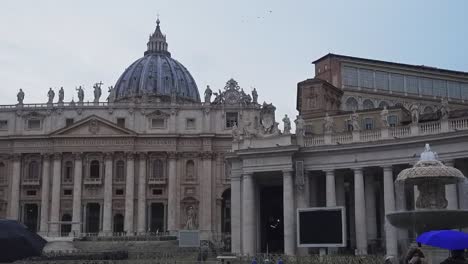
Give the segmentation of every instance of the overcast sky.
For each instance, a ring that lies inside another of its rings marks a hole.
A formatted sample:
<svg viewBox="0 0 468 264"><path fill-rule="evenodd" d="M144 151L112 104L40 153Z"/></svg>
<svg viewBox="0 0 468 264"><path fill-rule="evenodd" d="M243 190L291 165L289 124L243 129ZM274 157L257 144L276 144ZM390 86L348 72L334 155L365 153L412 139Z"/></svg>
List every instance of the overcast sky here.
<svg viewBox="0 0 468 264"><path fill-rule="evenodd" d="M156 0L148 1L48 0L2 0L0 4L0 104L15 104L17 91L20 87L26 92L25 103L46 103L48 87L58 88L64 86L66 102L77 97L74 88L80 85L85 87L85 100L92 100L92 84L101 80L106 88L102 100L107 97L107 87L114 84L126 67L144 54L149 34L154 31L156 15L160 14L162 32L166 34L172 56L187 67L195 79L202 95L207 83L215 90L222 89L229 78L235 78L243 89L250 92L252 86L258 89L260 102L267 101L277 106L277 120L285 114L296 117L295 103L297 82L313 77L312 61L330 52L352 56L468 71L468 1L391 0L387 1L314 1L238 0L234 1L212 0Z"/></svg>

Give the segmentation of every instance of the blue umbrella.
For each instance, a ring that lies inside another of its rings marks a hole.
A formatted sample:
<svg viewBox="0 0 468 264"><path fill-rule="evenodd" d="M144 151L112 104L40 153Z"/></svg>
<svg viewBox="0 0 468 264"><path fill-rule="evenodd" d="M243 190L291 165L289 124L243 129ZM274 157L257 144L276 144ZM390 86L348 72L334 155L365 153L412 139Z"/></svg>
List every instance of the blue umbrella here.
<svg viewBox="0 0 468 264"><path fill-rule="evenodd" d="M451 250L460 250L468 248L468 235L467 233L451 230L439 230L437 231L432 231L426 232L417 237L416 241L422 244L446 249Z"/></svg>

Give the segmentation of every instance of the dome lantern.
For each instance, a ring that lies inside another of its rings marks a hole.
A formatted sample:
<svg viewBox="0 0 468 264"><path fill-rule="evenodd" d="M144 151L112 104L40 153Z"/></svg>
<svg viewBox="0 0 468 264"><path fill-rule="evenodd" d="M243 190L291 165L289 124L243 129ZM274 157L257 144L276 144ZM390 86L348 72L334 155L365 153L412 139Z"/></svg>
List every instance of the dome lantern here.
<svg viewBox="0 0 468 264"><path fill-rule="evenodd" d="M156 21L157 26L153 34L150 35L149 40L147 44L147 51L143 54L145 55L155 53L162 53L168 56L170 56L170 54L167 50L168 45L166 40L166 36L161 32L160 26L160 22L159 17Z"/></svg>

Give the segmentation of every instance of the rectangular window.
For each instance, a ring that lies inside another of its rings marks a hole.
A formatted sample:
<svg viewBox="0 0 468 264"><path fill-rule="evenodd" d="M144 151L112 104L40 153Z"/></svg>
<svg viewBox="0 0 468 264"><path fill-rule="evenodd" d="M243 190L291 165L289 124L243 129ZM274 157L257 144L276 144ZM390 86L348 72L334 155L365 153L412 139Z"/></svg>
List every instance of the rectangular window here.
<svg viewBox="0 0 468 264"><path fill-rule="evenodd" d="M63 195L66 196L71 196L73 192L72 189L64 189L63 191Z"/></svg>
<svg viewBox="0 0 468 264"><path fill-rule="evenodd" d="M124 195L124 190L122 189L116 189L115 191L115 195L121 195L119 196Z"/></svg>
<svg viewBox="0 0 468 264"><path fill-rule="evenodd" d="M421 93L424 95L433 95L433 84L432 79L426 78L422 78L421 81Z"/></svg>
<svg viewBox="0 0 468 264"><path fill-rule="evenodd" d="M154 128L165 128L165 119L161 118L154 118L152 119L151 120L151 127Z"/></svg>
<svg viewBox="0 0 468 264"><path fill-rule="evenodd" d="M344 68L343 66L342 74L343 84L344 86L348 86L357 87L358 85L358 69L353 67L349 67L345 66Z"/></svg>
<svg viewBox="0 0 468 264"><path fill-rule="evenodd" d="M238 126L238 113L236 112L227 112L226 115L226 128L231 128L235 125Z"/></svg>
<svg viewBox="0 0 468 264"><path fill-rule="evenodd" d="M468 99L468 83L462 83L461 86L461 93L462 99L466 99L464 100Z"/></svg>
<svg viewBox="0 0 468 264"><path fill-rule="evenodd" d="M124 128L125 128L125 118L117 118L117 126Z"/></svg>
<svg viewBox="0 0 468 264"><path fill-rule="evenodd" d="M398 116L394 115L390 115L389 117L388 115L388 122L390 127L396 127L398 123Z"/></svg>
<svg viewBox="0 0 468 264"><path fill-rule="evenodd" d="M66 121L66 125L67 127L72 125L74 123L74 119L72 118L67 118Z"/></svg>
<svg viewBox="0 0 468 264"><path fill-rule="evenodd" d="M41 127L41 120L37 119L31 119L27 121L27 128L33 130L39 130Z"/></svg>
<svg viewBox="0 0 468 264"><path fill-rule="evenodd" d="M152 194L155 195L162 195L163 193L162 189L152 189Z"/></svg>
<svg viewBox="0 0 468 264"><path fill-rule="evenodd" d="M418 77L410 76L406 76L406 89L407 93L415 94L419 94L419 79Z"/></svg>
<svg viewBox="0 0 468 264"><path fill-rule="evenodd" d="M348 132L354 131L353 130L353 126L351 121L350 120L346 120L345 123L345 127Z"/></svg>
<svg viewBox="0 0 468 264"><path fill-rule="evenodd" d="M394 92L404 92L404 76L400 74L391 74L390 79L391 80L390 85L390 90Z"/></svg>
<svg viewBox="0 0 468 264"><path fill-rule="evenodd" d="M196 127L195 119L193 118L187 118L186 121L186 129L195 129Z"/></svg>
<svg viewBox="0 0 468 264"><path fill-rule="evenodd" d="M458 82L448 81L447 85L448 87L448 96L451 98L455 98L460 99L461 97L460 83Z"/></svg>
<svg viewBox="0 0 468 264"><path fill-rule="evenodd" d="M6 120L0 120L0 130L7 130L8 128L8 121Z"/></svg>
<svg viewBox="0 0 468 264"><path fill-rule="evenodd" d="M434 95L437 96L442 97L446 97L447 95L447 82L443 80L433 80L433 87Z"/></svg>
<svg viewBox="0 0 468 264"><path fill-rule="evenodd" d="M372 130L374 125L373 123L374 123L372 118L365 118L363 121L363 126L365 130Z"/></svg>
<svg viewBox="0 0 468 264"><path fill-rule="evenodd" d="M364 88L374 88L374 75L372 70L362 69L360 69L359 72L359 76L360 86Z"/></svg>
<svg viewBox="0 0 468 264"><path fill-rule="evenodd" d="M375 74L375 83L376 89L389 91L389 80L388 73L384 72L376 71Z"/></svg>
<svg viewBox="0 0 468 264"><path fill-rule="evenodd" d="M36 196L36 190L27 190L26 193L27 196Z"/></svg>

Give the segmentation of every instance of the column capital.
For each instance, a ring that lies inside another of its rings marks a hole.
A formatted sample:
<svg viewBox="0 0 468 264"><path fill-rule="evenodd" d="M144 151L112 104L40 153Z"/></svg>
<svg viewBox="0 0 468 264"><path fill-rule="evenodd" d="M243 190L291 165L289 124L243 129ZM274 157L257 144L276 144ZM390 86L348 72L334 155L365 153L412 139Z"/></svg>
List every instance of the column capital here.
<svg viewBox="0 0 468 264"><path fill-rule="evenodd" d="M283 169L282 172L284 174L293 174L291 173L295 170L291 169Z"/></svg>
<svg viewBox="0 0 468 264"><path fill-rule="evenodd" d="M83 159L83 153L81 152L76 152L72 153L72 154L75 160L79 160L78 161Z"/></svg>
<svg viewBox="0 0 468 264"><path fill-rule="evenodd" d="M15 153L11 155L10 158L14 161L19 161L21 160L21 156L23 156L19 153Z"/></svg>
<svg viewBox="0 0 468 264"><path fill-rule="evenodd" d="M148 156L149 155L145 152L138 152L137 154L140 160L146 160Z"/></svg>
<svg viewBox="0 0 468 264"><path fill-rule="evenodd" d="M60 160L62 157L62 153L58 152L55 152L53 155L53 159L56 160Z"/></svg>
<svg viewBox="0 0 468 264"><path fill-rule="evenodd" d="M201 152L200 154L200 158L204 160L210 160L214 157L214 153L209 151L204 151L206 152Z"/></svg>
<svg viewBox="0 0 468 264"><path fill-rule="evenodd" d="M135 152L126 152L125 155L126 153L126 158L129 160L134 160L135 156Z"/></svg>
<svg viewBox="0 0 468 264"><path fill-rule="evenodd" d="M384 166L380 166L382 167L384 171L392 171L393 170L393 166L391 165L382 165Z"/></svg>
<svg viewBox="0 0 468 264"><path fill-rule="evenodd" d="M178 157L178 155L179 153L175 151L169 151L171 152L167 152L167 155L168 159L177 159Z"/></svg>
<svg viewBox="0 0 468 264"><path fill-rule="evenodd" d="M354 172L355 173L363 173L363 168L362 167L358 167L356 168L351 168Z"/></svg>
<svg viewBox="0 0 468 264"><path fill-rule="evenodd" d="M328 175L329 174L333 174L334 176L335 169L324 169L321 171L323 171Z"/></svg>
<svg viewBox="0 0 468 264"><path fill-rule="evenodd" d="M51 158L52 154L47 152L43 153L41 153L42 158L45 160L49 160Z"/></svg>
<svg viewBox="0 0 468 264"><path fill-rule="evenodd" d="M249 172L244 172L243 171L242 176L243 179L250 178L253 176L253 173Z"/></svg>
<svg viewBox="0 0 468 264"><path fill-rule="evenodd" d="M114 154L113 152L105 152L104 155L104 159L107 160L111 160L113 158Z"/></svg>

